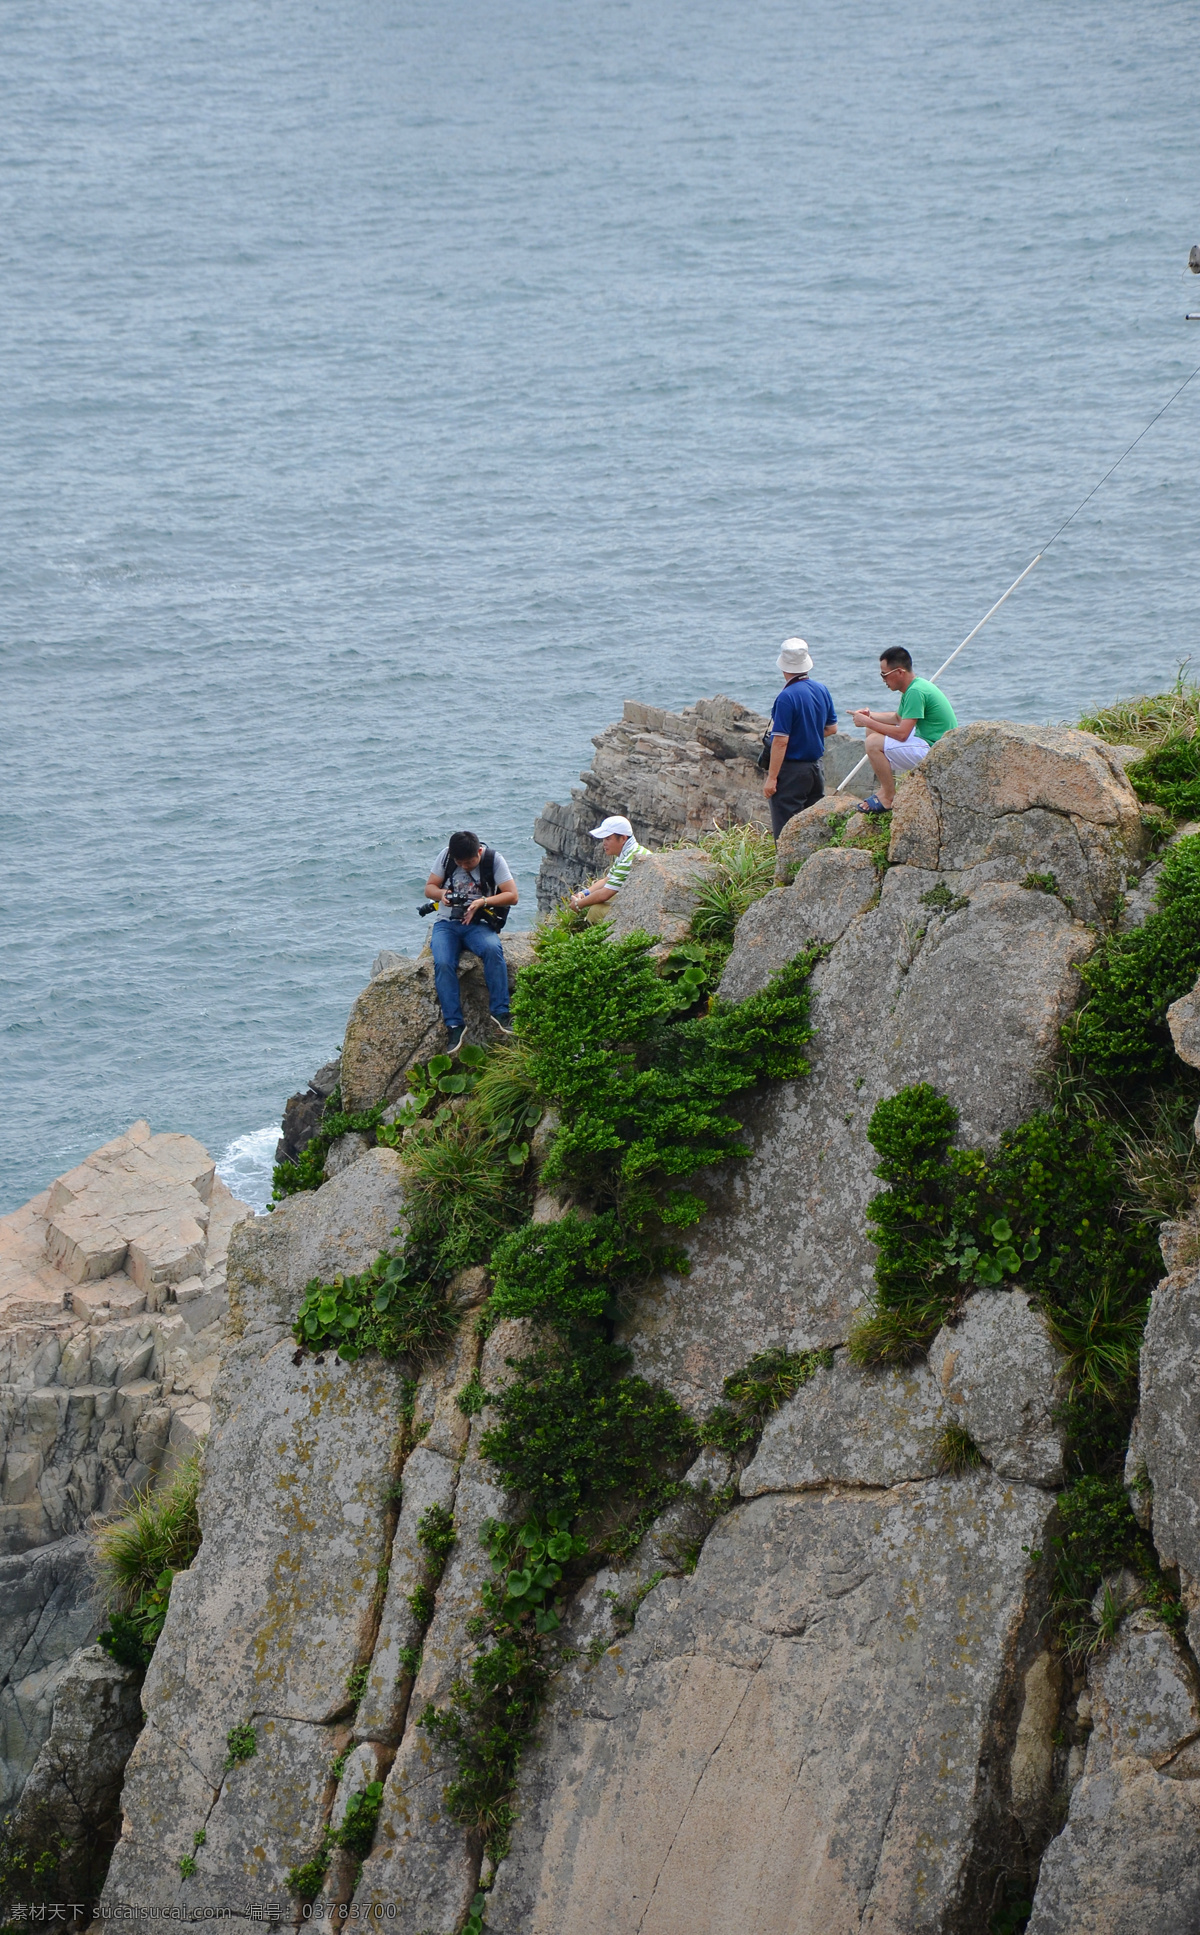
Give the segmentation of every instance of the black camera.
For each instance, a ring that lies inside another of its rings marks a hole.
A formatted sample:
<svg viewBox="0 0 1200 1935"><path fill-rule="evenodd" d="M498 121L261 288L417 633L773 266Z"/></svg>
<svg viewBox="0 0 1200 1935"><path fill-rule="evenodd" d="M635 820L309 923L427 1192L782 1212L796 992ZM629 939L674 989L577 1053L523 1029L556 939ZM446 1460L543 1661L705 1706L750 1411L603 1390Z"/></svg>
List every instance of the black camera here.
<svg viewBox="0 0 1200 1935"><path fill-rule="evenodd" d="M449 918L452 923L463 924L467 907L480 897L477 889L470 891L450 891L443 894L441 903L449 910ZM416 908L419 916L423 917L437 910L438 903L432 900L427 900Z"/></svg>

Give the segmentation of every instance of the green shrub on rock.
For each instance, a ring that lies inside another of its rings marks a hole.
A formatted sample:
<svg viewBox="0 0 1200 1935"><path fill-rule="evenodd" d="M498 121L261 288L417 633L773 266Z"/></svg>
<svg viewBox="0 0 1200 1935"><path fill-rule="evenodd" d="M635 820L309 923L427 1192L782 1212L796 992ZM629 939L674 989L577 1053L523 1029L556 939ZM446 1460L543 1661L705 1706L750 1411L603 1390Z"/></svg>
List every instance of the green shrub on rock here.
<svg viewBox="0 0 1200 1935"><path fill-rule="evenodd" d="M1125 935L1112 935L1080 971L1088 992L1084 1004L1063 1031L1070 1066L1089 1081L1115 1094L1173 1076L1178 1065L1166 1020L1167 1008L1191 988L1200 974L1200 835L1192 835L1169 850L1163 859L1155 909L1142 926Z"/></svg>
<svg viewBox="0 0 1200 1935"><path fill-rule="evenodd" d="M293 1331L297 1343L314 1354L335 1348L343 1361L353 1361L371 1348L388 1357L407 1355L421 1358L443 1347L454 1333L454 1319L444 1294L448 1272L439 1268L435 1249L431 1245L411 1244L397 1255L384 1254L359 1275L338 1276L330 1284L314 1278L307 1286Z"/></svg>
<svg viewBox="0 0 1200 1935"><path fill-rule="evenodd" d="M744 1452L756 1442L768 1417L799 1390L820 1368L831 1368L834 1360L831 1350L817 1350L794 1354L778 1348L758 1354L744 1368L723 1380L724 1401L706 1419L699 1435L702 1442L736 1455Z"/></svg>
<svg viewBox="0 0 1200 1935"><path fill-rule="evenodd" d="M577 1182L609 1196L634 1228L648 1219L686 1225L701 1212L695 1197L672 1186L700 1168L745 1153L740 1123L726 1111L726 1102L763 1079L793 1079L808 1072L807 982L816 953L801 955L763 991L734 1009L714 1003L706 1015L679 1021L673 987L658 974L649 937L635 934L612 943L602 927L555 933L517 983L513 1011L538 1092L560 1112L561 1123L542 1180Z"/></svg>
<svg viewBox="0 0 1200 1935"><path fill-rule="evenodd" d="M687 1255L673 1247L645 1240L635 1232L624 1231L618 1212L610 1209L587 1221L571 1211L555 1224L528 1224L501 1240L492 1256L494 1288L489 1307L491 1314L501 1318L538 1316L560 1324L615 1315L614 1293L619 1285L640 1281L663 1269L687 1273Z"/></svg>
<svg viewBox="0 0 1200 1935"><path fill-rule="evenodd" d="M629 1352L596 1335L570 1348L553 1345L513 1365L519 1375L492 1399L498 1421L484 1433L480 1448L507 1488L530 1498L535 1513L564 1508L597 1523L607 1511L627 1520L657 1506L666 1489L699 1448L695 1426L670 1394L627 1372Z"/></svg>
<svg viewBox="0 0 1200 1935"><path fill-rule="evenodd" d="M1094 1651L1105 1635L1091 1612L1095 1593L1106 1576L1128 1567L1138 1580L1143 1597L1156 1614L1170 1626L1183 1625L1186 1614L1174 1589L1163 1577L1151 1535L1138 1525L1121 1480L1087 1473L1059 1496L1059 1530L1052 1542L1054 1562L1050 1601L1060 1641L1069 1657L1078 1661Z"/></svg>
<svg viewBox="0 0 1200 1935"><path fill-rule="evenodd" d="M1200 735L1177 733L1165 739L1129 768L1127 776L1139 798L1144 802L1162 807L1175 820L1188 820L1200 817Z"/></svg>
<svg viewBox="0 0 1200 1935"><path fill-rule="evenodd" d="M285 1159L275 1165L273 1172L272 1202L278 1202L295 1193L318 1189L325 1182L325 1163L330 1147L345 1134L358 1133L373 1136L378 1129L385 1107L382 1102L362 1111L348 1112L341 1109L340 1090L335 1090L325 1104L319 1129L295 1159Z"/></svg>
<svg viewBox="0 0 1200 1935"><path fill-rule="evenodd" d="M878 1246L874 1308L850 1337L850 1353L858 1363L904 1363L920 1353L975 1286L1017 1281L1035 1295L1065 1352L1074 1396L1121 1407L1129 1401L1135 1384L1138 1348L1157 1267L1156 1225L1126 1202L1118 1133L1100 1117L1061 1108L1035 1116L1003 1137L994 1157L950 1148L958 1112L928 1084L919 1084L877 1105L867 1133L883 1159L875 1172L888 1186L867 1208Z"/></svg>

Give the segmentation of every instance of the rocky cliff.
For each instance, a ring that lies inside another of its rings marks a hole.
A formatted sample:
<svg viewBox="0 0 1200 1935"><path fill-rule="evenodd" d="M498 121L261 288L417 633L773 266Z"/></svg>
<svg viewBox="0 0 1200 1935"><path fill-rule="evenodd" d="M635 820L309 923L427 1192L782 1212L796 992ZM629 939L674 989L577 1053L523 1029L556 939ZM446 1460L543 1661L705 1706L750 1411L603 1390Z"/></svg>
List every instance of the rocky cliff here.
<svg viewBox="0 0 1200 1935"><path fill-rule="evenodd" d="M569 803L548 802L534 825L534 840L546 850L537 882L538 909L544 914L597 875L599 853L589 831L610 813L628 816L641 842L657 849L727 824L770 824L757 763L768 719L721 695L673 712L626 700L621 720L605 728L593 741L596 751ZM862 742L840 732L827 743L823 765L826 787L830 793L864 756ZM847 788L853 797L866 797L866 768Z"/></svg>
<svg viewBox="0 0 1200 1935"><path fill-rule="evenodd" d="M388 967L357 1003L343 1058L359 1109L389 1103L391 1147L349 1134L324 1183L235 1228L228 1255L229 1331L213 1393L197 1559L178 1578L141 1698L147 1719L129 1763L104 1912L137 1922L205 1911L290 1926L300 1913L374 1915L413 1935L804 1935L813 1930L1173 1933L1200 1923L1200 1466L1193 1359L1200 1330L1200 1226L1177 1188L1161 1282L1126 1186L1097 1181L1118 1145L1075 1098L1101 1065L1072 1018L1136 957L1112 953L1116 936L1147 932L1142 1034L1121 1042L1148 1112L1192 1094L1198 995L1166 983L1197 944L1194 916L1177 913L1191 835L1155 856L1120 758L1088 734L996 724L950 734L902 789L890 828L856 827L828 804L787 829L777 874L715 950L687 938L701 884L721 881L719 861L697 849L642 863L610 933L511 956L529 1066L488 1117L487 1177L521 1179L525 1209L462 1193L475 1069L429 1074L437 1016L417 963ZM640 1029L626 1191L678 1117L689 1054L740 1094L741 1155L710 1115L696 1207L659 1193L685 1251L646 1266L632 1216L589 1185L588 1098L636 1067L622 1038ZM587 1351L628 1370L552 1417L558 1364L579 1383ZM574 1459L625 1456L626 1507L610 1472L545 1479L562 1440ZM577 1046L552 1063L571 1004L555 958L589 975ZM631 977L605 1034L597 1015L618 956ZM1076 1332L1066 1283L1089 1277L1080 1294L1105 1347ZM454 1221L465 1200L511 1233L498 1243ZM671 940L641 968L634 926ZM713 971L724 1003L704 1022L703 973ZM573 1284L574 1317L555 1331L552 1310ZM643 1434L622 1440L606 1405Z"/></svg>
<svg viewBox="0 0 1200 1935"><path fill-rule="evenodd" d="M92 1155L20 1210L0 1220L0 1428L3 1434L3 1487L0 1496L0 1733L0 1801L25 1837L61 1836L96 1859L72 1866L73 1880L95 1883L105 1870L124 1765L142 1723L135 1675L89 1644L104 1622L88 1528L174 1469L205 1438L227 1304L224 1267L232 1225L249 1211L219 1182L212 1157L188 1135L153 1134L143 1121Z"/></svg>

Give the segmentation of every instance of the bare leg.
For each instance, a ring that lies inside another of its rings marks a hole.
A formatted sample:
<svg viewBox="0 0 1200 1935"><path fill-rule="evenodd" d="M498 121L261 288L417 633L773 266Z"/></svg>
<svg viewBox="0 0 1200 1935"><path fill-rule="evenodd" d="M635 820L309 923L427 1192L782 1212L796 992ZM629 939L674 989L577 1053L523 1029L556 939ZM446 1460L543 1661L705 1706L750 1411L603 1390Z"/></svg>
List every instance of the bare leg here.
<svg viewBox="0 0 1200 1935"><path fill-rule="evenodd" d="M894 776L884 750L884 734L868 731L866 738L867 756L877 781L877 795L884 808L890 808L894 802L895 784Z"/></svg>

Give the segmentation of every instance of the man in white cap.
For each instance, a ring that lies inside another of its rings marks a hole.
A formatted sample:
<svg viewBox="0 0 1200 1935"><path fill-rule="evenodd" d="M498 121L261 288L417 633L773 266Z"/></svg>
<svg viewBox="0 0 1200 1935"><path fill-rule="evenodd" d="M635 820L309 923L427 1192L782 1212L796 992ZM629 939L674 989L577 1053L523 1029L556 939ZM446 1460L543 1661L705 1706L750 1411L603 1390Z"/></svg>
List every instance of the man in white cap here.
<svg viewBox="0 0 1200 1935"><path fill-rule="evenodd" d="M769 732L764 738L763 764L768 765L763 790L770 807L773 834L777 840L786 822L825 795L820 762L824 752L824 739L837 731L837 716L828 687L811 678L812 660L804 639L785 639L776 664L785 677L785 685L775 700Z"/></svg>
<svg viewBox="0 0 1200 1935"><path fill-rule="evenodd" d="M570 897L570 906L585 912L590 923L606 920L612 910L606 905L613 900L624 883L635 860L648 855L649 850L636 841L630 821L622 815L609 815L592 831L590 837L601 842L606 855L613 863L604 879Z"/></svg>

